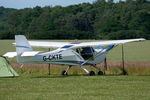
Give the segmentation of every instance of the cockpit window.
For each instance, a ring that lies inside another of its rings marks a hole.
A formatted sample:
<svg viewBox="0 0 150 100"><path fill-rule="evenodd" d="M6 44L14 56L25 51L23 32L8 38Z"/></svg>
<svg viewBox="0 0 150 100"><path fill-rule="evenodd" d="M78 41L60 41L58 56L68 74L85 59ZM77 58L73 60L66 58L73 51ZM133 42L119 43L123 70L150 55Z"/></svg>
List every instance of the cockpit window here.
<svg viewBox="0 0 150 100"><path fill-rule="evenodd" d="M82 50L83 53L88 53L89 54L94 52L94 49L91 47L83 47Z"/></svg>
<svg viewBox="0 0 150 100"><path fill-rule="evenodd" d="M92 59L93 57L94 52L95 52L93 48L91 47L84 47L80 48L77 48L76 51L77 52L86 60L90 58Z"/></svg>

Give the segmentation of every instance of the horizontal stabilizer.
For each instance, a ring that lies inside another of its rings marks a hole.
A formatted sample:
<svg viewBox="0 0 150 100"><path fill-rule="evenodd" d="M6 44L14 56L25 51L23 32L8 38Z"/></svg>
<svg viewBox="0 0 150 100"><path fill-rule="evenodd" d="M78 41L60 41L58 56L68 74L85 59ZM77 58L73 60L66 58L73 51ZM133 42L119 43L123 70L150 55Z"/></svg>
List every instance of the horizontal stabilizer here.
<svg viewBox="0 0 150 100"><path fill-rule="evenodd" d="M12 58L18 55L17 54L16 52L7 52L7 53L2 56L4 56L10 58Z"/></svg>
<svg viewBox="0 0 150 100"><path fill-rule="evenodd" d="M26 52L23 52L21 56L23 57L28 56L34 56L40 52L41 51L30 51Z"/></svg>

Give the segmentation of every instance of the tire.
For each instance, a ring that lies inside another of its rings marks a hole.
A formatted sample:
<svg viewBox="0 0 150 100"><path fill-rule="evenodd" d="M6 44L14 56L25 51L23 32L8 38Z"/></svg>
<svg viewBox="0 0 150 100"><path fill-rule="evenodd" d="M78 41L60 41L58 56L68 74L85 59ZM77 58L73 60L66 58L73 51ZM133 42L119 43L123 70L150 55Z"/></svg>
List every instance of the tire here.
<svg viewBox="0 0 150 100"><path fill-rule="evenodd" d="M101 70L100 72L99 70L98 75L104 75L104 74Z"/></svg>
<svg viewBox="0 0 150 100"><path fill-rule="evenodd" d="M61 73L61 75L65 76L69 75L67 73L65 74L66 71L64 69Z"/></svg>
<svg viewBox="0 0 150 100"><path fill-rule="evenodd" d="M95 72L94 71L90 71L89 74L90 76L94 76L95 74Z"/></svg>

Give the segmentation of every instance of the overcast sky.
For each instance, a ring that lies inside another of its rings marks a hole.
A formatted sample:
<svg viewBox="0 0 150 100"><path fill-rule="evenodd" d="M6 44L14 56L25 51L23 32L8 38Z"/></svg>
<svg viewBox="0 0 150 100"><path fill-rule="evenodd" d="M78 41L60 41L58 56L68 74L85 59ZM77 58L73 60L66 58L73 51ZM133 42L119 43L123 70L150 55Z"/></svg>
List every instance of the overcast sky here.
<svg viewBox="0 0 150 100"><path fill-rule="evenodd" d="M58 5L65 6L76 4L77 4L85 2L93 3L93 2L97 0L0 0L0 6L3 6L7 8L15 8L19 9L26 8L31 8L37 6L42 6L40 7L49 6L54 6ZM119 0L114 0L117 1Z"/></svg>

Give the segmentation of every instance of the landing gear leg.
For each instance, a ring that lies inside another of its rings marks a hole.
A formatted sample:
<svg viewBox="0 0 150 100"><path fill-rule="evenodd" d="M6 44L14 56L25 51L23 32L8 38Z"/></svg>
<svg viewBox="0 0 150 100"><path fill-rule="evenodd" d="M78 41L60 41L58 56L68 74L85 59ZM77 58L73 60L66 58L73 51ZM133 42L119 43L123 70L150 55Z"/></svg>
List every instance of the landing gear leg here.
<svg viewBox="0 0 150 100"><path fill-rule="evenodd" d="M95 72L94 71L90 71L90 72L82 66L81 67L85 72L91 76L94 76L95 74Z"/></svg>
<svg viewBox="0 0 150 100"><path fill-rule="evenodd" d="M89 73L89 71L82 66L81 65L81 69L83 69L88 75Z"/></svg>
<svg viewBox="0 0 150 100"><path fill-rule="evenodd" d="M61 75L66 76L69 74L67 73L72 66L69 66L66 70L62 71Z"/></svg>

